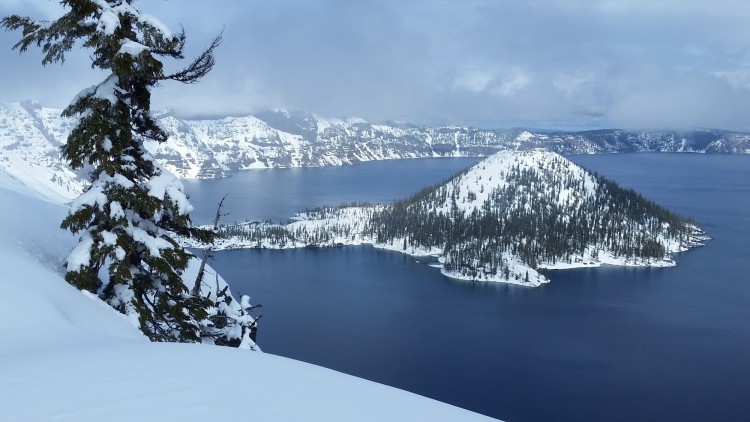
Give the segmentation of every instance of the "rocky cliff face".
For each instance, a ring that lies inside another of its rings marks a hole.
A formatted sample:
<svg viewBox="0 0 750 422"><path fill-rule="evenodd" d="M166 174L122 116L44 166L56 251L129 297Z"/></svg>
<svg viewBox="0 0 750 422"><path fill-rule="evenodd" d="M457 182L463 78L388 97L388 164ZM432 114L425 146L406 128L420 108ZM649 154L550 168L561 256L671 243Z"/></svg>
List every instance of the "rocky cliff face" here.
<svg viewBox="0 0 750 422"><path fill-rule="evenodd" d="M276 167L305 167L343 165L375 160L451 156L487 156L501 150L525 150L539 148L564 154L586 154L649 151L717 153L750 153L750 134L716 130L668 131L639 131L605 130L578 132L539 133L520 129L488 130L455 126L443 127L418 127L400 123L372 124L359 119L324 119L309 113L278 111L266 111L253 116L229 117L211 120L187 120L168 114L159 115L160 122L171 135L169 142L162 144L148 144L148 148L166 168L182 178L202 178L221 177L234 170ZM50 195L65 195L66 191L80 192L81 184L60 159L59 146L64 143L74 122L60 117L60 110L46 108L36 103L0 104L0 166L20 178L28 177L19 173L29 173L50 191Z"/></svg>

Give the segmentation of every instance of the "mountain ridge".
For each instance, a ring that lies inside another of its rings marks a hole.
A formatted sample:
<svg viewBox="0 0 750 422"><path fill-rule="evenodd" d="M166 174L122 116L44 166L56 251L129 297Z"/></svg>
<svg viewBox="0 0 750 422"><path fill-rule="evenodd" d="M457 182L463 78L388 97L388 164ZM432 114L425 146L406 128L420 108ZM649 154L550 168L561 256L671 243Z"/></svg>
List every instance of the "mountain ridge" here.
<svg viewBox="0 0 750 422"><path fill-rule="evenodd" d="M750 133L708 129L681 131L632 131L617 129L605 129L576 132L558 131L535 132L521 128L507 129L481 129L459 126L423 127L402 122L371 123L355 118L347 119L323 118L312 113L281 110L270 110L250 115L208 119L182 119L168 112L157 115L159 121L171 136L165 144L147 143L147 148L165 168L182 178L211 178L228 176L233 171L261 168L337 166L376 160L460 156L488 156L500 150L527 150L540 148L562 154L589 154L635 152L683 152L750 154ZM61 110L46 107L34 102L0 103L0 167L13 173L9 162L22 163L16 166L33 175L34 182L52 198L69 200L84 189L81 180L60 158L59 146L64 144L75 120L60 117Z"/></svg>

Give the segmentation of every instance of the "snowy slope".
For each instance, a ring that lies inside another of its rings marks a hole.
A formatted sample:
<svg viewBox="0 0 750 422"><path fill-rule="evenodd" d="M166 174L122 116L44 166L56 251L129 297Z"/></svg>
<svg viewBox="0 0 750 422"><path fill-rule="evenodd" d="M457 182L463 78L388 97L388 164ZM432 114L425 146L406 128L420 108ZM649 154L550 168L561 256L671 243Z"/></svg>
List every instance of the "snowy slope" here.
<svg viewBox="0 0 750 422"><path fill-rule="evenodd" d="M271 355L243 353L235 350L183 344L145 344L107 341L95 347L81 346L5 356L0 364L0 386L4 387L0 400L0 419L7 421L55 420L60 421L214 421L225 420L296 421L468 421L492 420L486 417L406 392L335 372L327 369Z"/></svg>
<svg viewBox="0 0 750 422"><path fill-rule="evenodd" d="M125 339L140 341L147 340L121 316L106 309L107 305L98 300L87 297L70 286L63 280L61 271L64 258L72 247L73 237L59 228L59 222L67 211L65 207L38 199L37 195L24 193L24 187L0 170L0 201L3 205L0 223L0 266L3 270L0 276L0 341L0 355L43 349L64 347L73 344L93 344L105 340ZM5 359L1 359L2 364L7 364ZM0 385L5 382L0 376Z"/></svg>
<svg viewBox="0 0 750 422"><path fill-rule="evenodd" d="M59 110L46 109L35 103L9 104L0 103L0 169L31 187L38 193L47 198L61 202L69 200L82 192L83 184L74 172L69 169L66 163L62 161L60 150L61 140L66 139L71 125L70 120L59 118Z"/></svg>
<svg viewBox="0 0 750 422"><path fill-rule="evenodd" d="M73 237L57 227L67 211L66 207L43 199L0 169L0 203L3 209L0 224L0 377L0 421L56 420L61 421L201 420L336 421L490 420L479 415L416 395L311 365L267 354L196 344L152 344L122 316L100 301L72 288L62 278L62 262L73 244Z"/></svg>
<svg viewBox="0 0 750 422"><path fill-rule="evenodd" d="M552 201L560 205L566 205L577 199L576 195L591 197L595 194L597 183L592 176L582 169L560 155L541 150L533 150L518 152L503 152L495 154L470 168L466 173L458 176L444 186L445 196L450 197L455 195L457 208L467 216L475 210L479 211L484 203L489 200L493 189L504 189L511 183L504 177L511 172L514 166L524 170L542 169L553 174L552 179L544 186L517 186L521 189L537 190L541 192L555 190ZM450 212L450 204L446 202L437 210L446 213ZM563 181L567 182L579 189L567 186Z"/></svg>

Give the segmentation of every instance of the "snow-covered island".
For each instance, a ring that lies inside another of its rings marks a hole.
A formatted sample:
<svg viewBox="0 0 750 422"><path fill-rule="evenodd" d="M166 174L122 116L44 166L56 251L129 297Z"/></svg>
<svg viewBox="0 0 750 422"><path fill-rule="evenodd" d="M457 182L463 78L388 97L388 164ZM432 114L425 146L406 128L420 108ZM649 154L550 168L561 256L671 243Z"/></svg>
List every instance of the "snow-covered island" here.
<svg viewBox="0 0 750 422"><path fill-rule="evenodd" d="M367 205L320 209L297 214L288 224L250 223L221 226L214 249L263 248L279 249L367 244L416 256L429 256L445 275L457 279L503 282L537 287L549 281L539 270L561 269L607 265L666 267L676 265L672 255L699 246L708 238L695 224L642 197L578 166L558 154L540 150L499 152L449 180L390 205Z"/></svg>

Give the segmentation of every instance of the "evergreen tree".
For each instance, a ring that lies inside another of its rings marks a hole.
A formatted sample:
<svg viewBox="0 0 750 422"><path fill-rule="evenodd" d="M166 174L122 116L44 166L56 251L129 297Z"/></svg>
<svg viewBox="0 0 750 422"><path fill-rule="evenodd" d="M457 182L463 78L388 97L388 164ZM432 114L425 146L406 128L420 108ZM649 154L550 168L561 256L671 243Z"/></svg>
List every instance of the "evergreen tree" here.
<svg viewBox="0 0 750 422"><path fill-rule="evenodd" d="M81 169L87 173L91 184L81 196L73 201L69 214L62 223L62 227L80 234L80 242L68 258L66 280L76 287L95 293L119 311L138 319L141 330L152 340L196 342L205 337L217 304L206 295L190 294L181 276L192 256L172 238L172 234L195 238L206 243L212 239L212 232L193 227L188 213L192 210L179 180L159 166L144 147L146 141L165 142L168 134L158 125L150 110L151 88L166 79L192 84L209 72L214 64L213 52L220 42L220 36L213 40L209 47L184 69L167 75L160 58L182 59L186 37L184 31L174 35L154 17L141 13L132 6L133 0L60 0L67 13L53 22L39 22L15 15L3 18L1 25L8 30L22 29L24 35L14 47L24 53L32 44L42 48L44 65L64 61L66 54L79 42L91 51L92 66L110 73L104 81L81 92L63 112L64 116L80 118L61 150L73 169ZM222 335L214 330L210 337L217 338ZM213 295L219 300L219 291Z"/></svg>

